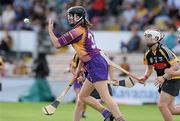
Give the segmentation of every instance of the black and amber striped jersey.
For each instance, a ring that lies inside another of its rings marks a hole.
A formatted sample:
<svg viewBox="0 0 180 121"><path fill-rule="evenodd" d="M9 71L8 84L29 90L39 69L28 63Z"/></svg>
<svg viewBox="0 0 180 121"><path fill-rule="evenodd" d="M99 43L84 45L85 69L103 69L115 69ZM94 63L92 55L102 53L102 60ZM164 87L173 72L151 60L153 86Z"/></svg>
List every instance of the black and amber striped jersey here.
<svg viewBox="0 0 180 121"><path fill-rule="evenodd" d="M79 58L77 54L78 53L76 53L73 58L71 63L72 67L77 68L79 62Z"/></svg>
<svg viewBox="0 0 180 121"><path fill-rule="evenodd" d="M144 58L144 64L148 65L152 65L154 68L157 74L157 76L161 76L164 75L164 72L166 68L170 68L171 66L172 65L179 61L178 57L170 50L166 47L161 44L160 43L154 52L152 49L150 49L145 53ZM180 76L176 76L174 77L171 78L174 79L180 78Z"/></svg>
<svg viewBox="0 0 180 121"><path fill-rule="evenodd" d="M0 56L0 69L3 69L4 67L4 63L2 58Z"/></svg>

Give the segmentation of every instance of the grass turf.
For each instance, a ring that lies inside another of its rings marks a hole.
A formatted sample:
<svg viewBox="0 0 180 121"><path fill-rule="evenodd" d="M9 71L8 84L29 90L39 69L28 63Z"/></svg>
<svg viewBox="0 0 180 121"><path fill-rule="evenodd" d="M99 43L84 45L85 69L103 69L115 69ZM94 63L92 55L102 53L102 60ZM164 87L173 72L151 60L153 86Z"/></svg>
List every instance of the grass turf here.
<svg viewBox="0 0 180 121"><path fill-rule="evenodd" d="M73 111L75 105L73 104L60 104L57 111L54 115L50 116L45 116L47 115L42 114L41 109L43 106L49 104L47 103L2 103L1 101L0 106L0 121L72 121L72 117ZM127 120L128 121L163 121L161 116L160 113L155 105L143 106L133 106L121 105L120 108ZM103 121L103 119L101 115L96 111L93 109L89 107L87 109L87 117L86 119L82 119L82 121ZM180 121L180 116L174 116L174 121Z"/></svg>

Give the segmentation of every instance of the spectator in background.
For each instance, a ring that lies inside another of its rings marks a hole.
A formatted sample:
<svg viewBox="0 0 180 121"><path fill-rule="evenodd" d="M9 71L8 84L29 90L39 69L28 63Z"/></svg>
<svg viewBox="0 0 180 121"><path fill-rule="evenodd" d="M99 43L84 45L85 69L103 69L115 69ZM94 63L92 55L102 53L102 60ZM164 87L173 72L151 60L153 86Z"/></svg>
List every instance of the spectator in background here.
<svg viewBox="0 0 180 121"><path fill-rule="evenodd" d="M15 19L15 15L16 17L15 12L12 5L7 5L5 9L2 13L2 24L4 29L11 29L12 30L13 29L15 25L13 24Z"/></svg>
<svg viewBox="0 0 180 121"><path fill-rule="evenodd" d="M136 14L131 24L131 25L138 24L139 24L140 27L143 27L146 22L147 22L149 18L148 19L149 15L148 17L149 11L148 10L144 5L142 1L138 1L137 5L138 4L136 7Z"/></svg>
<svg viewBox="0 0 180 121"><path fill-rule="evenodd" d="M178 42L176 46L172 49L175 54L179 56L180 56L180 28L179 26L177 33L177 40Z"/></svg>
<svg viewBox="0 0 180 121"><path fill-rule="evenodd" d="M130 66L128 62L127 61L127 57L125 55L122 59L122 63L120 63L120 66L124 69L130 72L131 68L130 70ZM118 75L121 76L127 76L127 74L123 72L122 72Z"/></svg>
<svg viewBox="0 0 180 121"><path fill-rule="evenodd" d="M171 50L176 46L177 42L177 38L175 33L176 29L177 28L173 25L170 25L169 32L168 36L166 37L164 41L164 45L166 46Z"/></svg>
<svg viewBox="0 0 180 121"><path fill-rule="evenodd" d="M48 64L46 58L46 54L44 53L39 53L38 57L35 61L34 64L33 68L34 67L33 71L35 74L35 81L34 83L26 95L21 96L19 100L22 101L30 101L34 102L39 101L53 101L54 99L54 97L49 86L48 82L46 78L49 74L49 69Z"/></svg>
<svg viewBox="0 0 180 121"><path fill-rule="evenodd" d="M26 62L24 58L22 58L19 63L18 61L16 65L15 63L13 70L13 74L16 76L17 74L19 76L28 75L28 68L26 64Z"/></svg>
<svg viewBox="0 0 180 121"><path fill-rule="evenodd" d="M169 13L169 15L172 19L172 17L179 16L180 2L179 0L166 0L168 5Z"/></svg>
<svg viewBox="0 0 180 121"><path fill-rule="evenodd" d="M127 30L129 25L132 21L136 14L136 11L133 7L131 3L127 3L126 9L124 10L121 17L121 21L123 21L121 26L121 30Z"/></svg>
<svg viewBox="0 0 180 121"><path fill-rule="evenodd" d="M172 50L176 55L180 56L180 41L179 39L178 43Z"/></svg>
<svg viewBox="0 0 180 121"><path fill-rule="evenodd" d="M124 0L108 0L108 7L109 11L113 14L111 15L117 16L122 10L122 5Z"/></svg>
<svg viewBox="0 0 180 121"><path fill-rule="evenodd" d="M126 45L123 41L121 44L121 50L123 51L124 48L126 48L127 52L131 53L132 52L138 51L140 49L141 39L139 35L138 34L138 27L136 26L134 26L131 28L132 36Z"/></svg>
<svg viewBox="0 0 180 121"><path fill-rule="evenodd" d="M93 2L92 0L91 7L91 8L89 12L89 16L90 22L92 18L97 16L101 17L105 15L106 11L106 4L105 0L94 0Z"/></svg>
<svg viewBox="0 0 180 121"><path fill-rule="evenodd" d="M4 35L0 42L0 53L6 53L6 55L12 51L13 42L12 38L7 30L5 30L4 33Z"/></svg>
<svg viewBox="0 0 180 121"><path fill-rule="evenodd" d="M1 81L4 69L4 63L2 57L0 55L0 92L2 89L2 82Z"/></svg>

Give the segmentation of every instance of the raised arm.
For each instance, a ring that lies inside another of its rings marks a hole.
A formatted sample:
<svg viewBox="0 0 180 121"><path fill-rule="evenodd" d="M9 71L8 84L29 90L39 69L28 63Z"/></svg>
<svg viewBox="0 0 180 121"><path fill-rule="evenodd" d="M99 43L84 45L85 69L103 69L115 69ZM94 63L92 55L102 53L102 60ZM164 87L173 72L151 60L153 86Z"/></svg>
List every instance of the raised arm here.
<svg viewBox="0 0 180 121"><path fill-rule="evenodd" d="M58 48L62 47L61 46L59 42L58 39L55 35L53 31L54 29L54 23L50 18L49 23L49 24L48 28L50 37L52 42L54 46L54 47Z"/></svg>
<svg viewBox="0 0 180 121"><path fill-rule="evenodd" d="M52 42L54 46L54 47L59 48L73 43L77 42L82 39L83 35L83 32L78 27L71 30L59 37L59 38L55 36L54 31L53 33L54 26L53 28L54 22L51 20L49 20L49 34Z"/></svg>

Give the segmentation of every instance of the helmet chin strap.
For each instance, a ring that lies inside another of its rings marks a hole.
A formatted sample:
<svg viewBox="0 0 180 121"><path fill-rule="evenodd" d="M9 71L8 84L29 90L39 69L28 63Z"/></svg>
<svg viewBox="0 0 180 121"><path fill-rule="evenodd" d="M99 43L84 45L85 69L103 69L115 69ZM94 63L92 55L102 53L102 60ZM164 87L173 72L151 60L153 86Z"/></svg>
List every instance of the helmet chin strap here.
<svg viewBox="0 0 180 121"><path fill-rule="evenodd" d="M159 44L159 42L157 42L153 44L148 46L149 48L150 49L157 44Z"/></svg>
<svg viewBox="0 0 180 121"><path fill-rule="evenodd" d="M78 22L70 24L71 27L73 27L79 24L83 18L84 17L80 17L77 21ZM77 19L75 15L73 15L75 20L76 19Z"/></svg>

